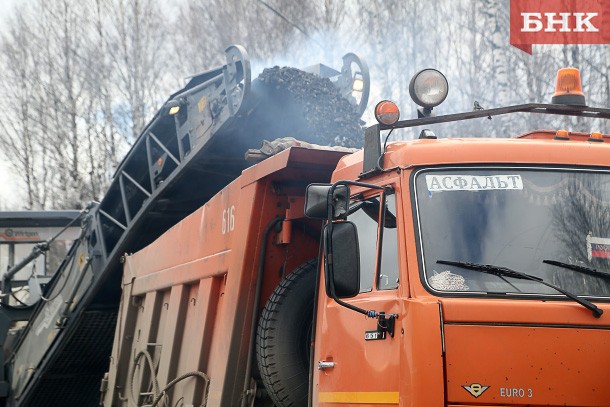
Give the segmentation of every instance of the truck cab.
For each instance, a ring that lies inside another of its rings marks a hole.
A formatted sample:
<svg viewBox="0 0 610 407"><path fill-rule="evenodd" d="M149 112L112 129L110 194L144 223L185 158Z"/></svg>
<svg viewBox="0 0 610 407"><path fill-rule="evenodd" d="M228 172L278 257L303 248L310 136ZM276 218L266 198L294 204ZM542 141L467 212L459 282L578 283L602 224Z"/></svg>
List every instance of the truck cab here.
<svg viewBox="0 0 610 407"><path fill-rule="evenodd" d="M366 310L378 310L397 315L393 334L377 334L379 321L346 309L323 292L319 301L315 361L323 366L317 372L318 403L363 405L385 403L416 406L488 404L493 405L602 405L610 399L603 373L610 365L610 357L599 351L610 342L608 314L598 315L543 281L595 303L602 311L608 311L610 236L607 220L610 202L609 144L584 141L541 139L538 132L522 138L499 140L463 139L429 139L391 144L383 160L392 170L366 181L386 189L351 188L351 205L365 204L345 218L356 226L360 268L360 286L357 294L343 301ZM356 154L344 158L334 179L357 179L363 157ZM503 268L523 272L535 278L525 279L501 273ZM596 270L599 275L580 271L578 267ZM335 265L340 253L333 251Z"/></svg>
<svg viewBox="0 0 610 407"><path fill-rule="evenodd" d="M313 405L487 406L540 405L600 406L610 404L610 392L603 373L610 367L610 356L602 350L610 343L610 224L610 170L608 134L560 131L534 131L515 138L497 139L431 137L429 131L416 140L391 143L370 158L365 150L341 159L328 190L311 190L308 196L310 211L315 212L315 202L327 193L329 231L326 226L324 249L325 257L317 309L314 367ZM400 123L373 128L367 147L379 140L379 128L391 129ZM517 111L553 109L552 105L521 105Z"/></svg>

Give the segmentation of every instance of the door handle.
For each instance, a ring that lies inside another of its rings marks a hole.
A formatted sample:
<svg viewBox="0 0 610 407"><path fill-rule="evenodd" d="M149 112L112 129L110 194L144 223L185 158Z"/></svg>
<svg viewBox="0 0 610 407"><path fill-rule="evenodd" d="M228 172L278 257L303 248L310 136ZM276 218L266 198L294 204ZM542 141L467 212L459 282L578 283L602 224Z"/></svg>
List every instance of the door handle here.
<svg viewBox="0 0 610 407"><path fill-rule="evenodd" d="M323 361L319 361L318 364L318 370L323 370L330 369L334 368L335 364L334 362Z"/></svg>

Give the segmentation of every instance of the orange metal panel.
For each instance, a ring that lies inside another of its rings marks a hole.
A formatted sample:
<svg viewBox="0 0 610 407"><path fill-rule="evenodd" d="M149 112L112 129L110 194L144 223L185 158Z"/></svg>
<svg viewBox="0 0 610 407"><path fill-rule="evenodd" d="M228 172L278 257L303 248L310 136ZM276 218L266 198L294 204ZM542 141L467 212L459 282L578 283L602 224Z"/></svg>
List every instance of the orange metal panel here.
<svg viewBox="0 0 610 407"><path fill-rule="evenodd" d="M154 357L155 351L155 338L157 334L159 326L160 318L158 318L162 302L162 293L156 292L148 292L141 304L141 315L137 320L134 332L133 347L132 357L129 366L129 370L131 378L129 384L126 388L128 392L127 396L137 398L139 394L149 391L149 385L151 374L153 367L147 362L146 355L149 354Z"/></svg>
<svg viewBox="0 0 610 407"><path fill-rule="evenodd" d="M496 404L492 405L486 404L458 404L448 404L447 407L508 407L508 405L502 405ZM530 405L530 407L540 407L538 406Z"/></svg>
<svg viewBox="0 0 610 407"><path fill-rule="evenodd" d="M490 387L477 398L477 402L498 403L509 405L564 405L595 406L610 405L610 391L605 385L605 373L610 367L610 356L602 350L610 345L610 326L606 312L600 319L593 318L590 311L571 301L537 301L533 300L442 298L447 354L447 384L449 400L453 402L474 402L473 398L463 387L474 383ZM608 313L610 309L608 304L597 304Z"/></svg>
<svg viewBox="0 0 610 407"><path fill-rule="evenodd" d="M166 318L165 324L160 331L160 343L163 347L161 353L158 368L157 379L162 383L169 383L176 375L176 369L180 352L179 346L183 332L182 328L184 325L185 309L188 305L187 297L189 287L182 284L172 286L168 301L163 304L163 308L166 309L168 314Z"/></svg>
<svg viewBox="0 0 610 407"><path fill-rule="evenodd" d="M120 399L125 397L126 389L126 383L128 375L128 362L131 358L133 336L133 332L140 309L138 304L133 304L130 292L131 284L123 285L123 290L120 304L110 360L108 380L108 390L104 395L104 405L108 406L121 405Z"/></svg>
<svg viewBox="0 0 610 407"><path fill-rule="evenodd" d="M375 321L340 306L324 296L319 302L320 309L319 314L315 361L331 361L335 363L334 368L316 372L314 379L315 388L314 405L330 406L350 401L350 405L370 405L373 398L379 403L390 400L389 395L396 396L402 406L444 406L443 356L442 351L439 304L435 302L405 301L396 301L391 292L361 294L358 300L348 300L352 304L369 309L383 309L387 312L394 312L399 315L395 337L377 341L365 341L364 332L375 328Z"/></svg>
<svg viewBox="0 0 610 407"><path fill-rule="evenodd" d="M180 354L177 358L177 364L176 373L181 373L200 370L209 375L210 351L218 310L222 305L221 291L223 286L223 277L218 277L201 279L197 284L190 286L186 311L184 318L185 323L182 329L183 335L179 344ZM182 394L185 404L197 405L202 403L203 395L200 382L193 380L177 383L174 394Z"/></svg>
<svg viewBox="0 0 610 407"><path fill-rule="evenodd" d="M196 282L201 279L215 277L226 274L227 270L226 264L231 251L229 250L203 257L198 259L161 270L145 274L133 281L132 295L141 295L147 292L167 289L175 286L179 284L187 284ZM129 257L127 261L129 268L131 263Z"/></svg>
<svg viewBox="0 0 610 407"><path fill-rule="evenodd" d="M288 179L298 179L300 176L292 177L287 177L285 173L292 169L301 170L296 172L301 174L305 171L310 179L319 178L319 182L323 182L334 169L337 163L341 157L346 155L346 152L341 152L329 150L315 150L297 147L293 147L277 154L245 170L240 178L243 186L247 185L272 174ZM320 176L311 177L311 174L320 172Z"/></svg>
<svg viewBox="0 0 610 407"><path fill-rule="evenodd" d="M605 311L601 318L594 318L591 311L572 301L562 298L555 301L544 300L471 298L444 298L440 300L443 304L445 322L456 322L467 323L476 321L482 323L505 323L568 325L577 325L610 328L610 304L597 302L597 306Z"/></svg>
<svg viewBox="0 0 610 407"><path fill-rule="evenodd" d="M319 371L317 385L320 393L337 392L347 393L360 392L399 392L399 383L400 345L402 341L400 333L393 338L388 336L386 340L368 341L364 339L365 331L376 329L376 320L366 318L361 314L356 313L339 305L323 295L319 302L320 310L316 343L316 363L320 360L335 362L335 368ZM349 300L352 304L370 309L383 309L389 312L400 312L395 292L390 292L381 297L363 294L359 300Z"/></svg>
<svg viewBox="0 0 610 407"><path fill-rule="evenodd" d="M476 402L491 404L498 403L512 405L535 405L610 406L610 388L607 384L606 372L610 366L610 353L605 351L610 345L610 330L568 328L500 326L445 325L447 376L447 393L449 401L455 403L474 403L475 397L463 388L474 383L489 387L476 398Z"/></svg>

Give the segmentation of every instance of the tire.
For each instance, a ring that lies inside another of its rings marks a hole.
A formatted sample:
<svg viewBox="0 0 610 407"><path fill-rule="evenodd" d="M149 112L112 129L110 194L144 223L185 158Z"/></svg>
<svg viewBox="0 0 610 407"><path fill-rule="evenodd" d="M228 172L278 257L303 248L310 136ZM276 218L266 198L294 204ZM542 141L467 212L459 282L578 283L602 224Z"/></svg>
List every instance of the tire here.
<svg viewBox="0 0 610 407"><path fill-rule="evenodd" d="M275 405L279 407L307 407L308 400L309 357L317 265L315 258L300 266L286 277L275 289L264 308L259 321L257 332L256 345L257 361L262 380Z"/></svg>

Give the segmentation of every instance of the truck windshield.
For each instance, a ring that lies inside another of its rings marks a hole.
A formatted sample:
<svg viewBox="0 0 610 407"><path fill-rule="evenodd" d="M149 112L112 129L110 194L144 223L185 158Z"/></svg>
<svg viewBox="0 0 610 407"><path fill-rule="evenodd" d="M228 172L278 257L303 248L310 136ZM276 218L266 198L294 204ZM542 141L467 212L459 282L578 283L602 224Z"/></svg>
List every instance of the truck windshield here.
<svg viewBox="0 0 610 407"><path fill-rule="evenodd" d="M442 260L495 265L526 273L581 296L610 297L610 282L604 274L610 273L610 173L590 170L481 167L471 168L440 168L418 171L415 176L416 211L424 282L431 289L438 292L476 292L506 294L524 294L557 295L556 291L534 281L495 276L437 262ZM582 273L570 268L557 266L557 262L592 269L604 275Z"/></svg>

